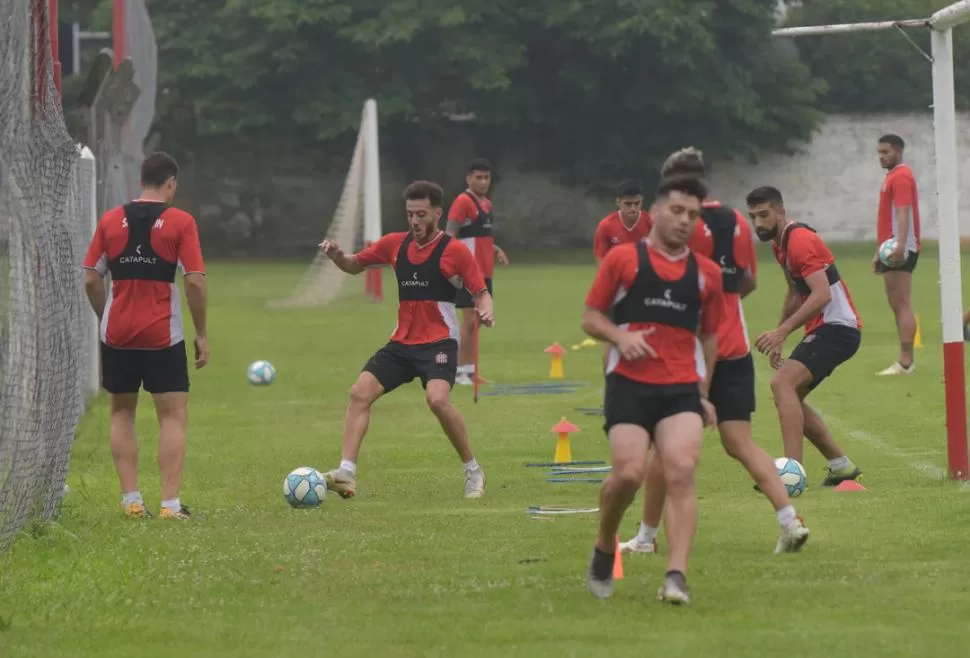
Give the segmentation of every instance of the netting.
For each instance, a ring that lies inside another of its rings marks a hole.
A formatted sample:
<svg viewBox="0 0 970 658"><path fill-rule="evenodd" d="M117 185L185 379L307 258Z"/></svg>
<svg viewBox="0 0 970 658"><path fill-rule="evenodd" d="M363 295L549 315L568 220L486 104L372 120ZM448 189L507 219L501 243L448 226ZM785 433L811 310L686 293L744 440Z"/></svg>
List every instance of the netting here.
<svg viewBox="0 0 970 658"><path fill-rule="evenodd" d="M67 134L53 78L50 56L38 56L50 52L46 0L0 3L0 87L4 92L0 97L0 549L6 547L20 528L31 519L50 518L57 510L63 491L75 430L84 406L81 383L90 357L86 314L91 314L82 296L80 262L90 228L90 217L84 214L79 151Z"/></svg>

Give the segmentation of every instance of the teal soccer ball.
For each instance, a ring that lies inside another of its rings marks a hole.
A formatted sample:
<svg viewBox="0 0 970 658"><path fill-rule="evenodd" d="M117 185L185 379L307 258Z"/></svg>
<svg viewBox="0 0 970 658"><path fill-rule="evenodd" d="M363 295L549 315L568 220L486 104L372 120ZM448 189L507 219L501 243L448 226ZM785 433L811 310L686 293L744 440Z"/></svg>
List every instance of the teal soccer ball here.
<svg viewBox="0 0 970 658"><path fill-rule="evenodd" d="M247 376L250 383L256 385L267 385L272 383L275 379L276 373L274 368L268 361L262 360L258 360L249 365Z"/></svg>
<svg viewBox="0 0 970 658"><path fill-rule="evenodd" d="M322 474L312 467L299 467L290 472L284 480L283 487L284 498L291 507L300 508L317 507L325 500L327 492L326 480Z"/></svg>
<svg viewBox="0 0 970 658"><path fill-rule="evenodd" d="M889 268L893 268L899 265L890 261L890 257L896 247L896 238L889 238L880 245L878 253L878 258L883 265Z"/></svg>
<svg viewBox="0 0 970 658"><path fill-rule="evenodd" d="M775 459L775 465L781 479L786 488L788 495L792 498L800 496L805 490L807 486L807 475L801 464L795 460L783 457Z"/></svg>

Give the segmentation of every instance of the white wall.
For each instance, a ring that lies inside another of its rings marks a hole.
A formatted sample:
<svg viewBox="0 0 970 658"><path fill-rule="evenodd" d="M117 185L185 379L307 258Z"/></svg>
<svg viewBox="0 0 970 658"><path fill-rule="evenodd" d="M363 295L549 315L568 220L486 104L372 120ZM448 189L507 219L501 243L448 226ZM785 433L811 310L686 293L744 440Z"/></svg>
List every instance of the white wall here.
<svg viewBox="0 0 970 658"><path fill-rule="evenodd" d="M938 231L932 112L919 114L856 115L852 116L830 115L811 142L803 146L801 152L793 156L770 156L755 164L741 162L711 163L711 181L713 195L743 210L745 194L754 188L765 184L777 187L783 194L790 216L813 226L827 239L834 241L874 240L879 189L886 172L879 165L876 153L878 137L886 133L898 133L906 143L904 159L914 170L919 186L922 236L936 239ZM961 113L957 118L959 203L961 236L970 236L970 120L970 113Z"/></svg>

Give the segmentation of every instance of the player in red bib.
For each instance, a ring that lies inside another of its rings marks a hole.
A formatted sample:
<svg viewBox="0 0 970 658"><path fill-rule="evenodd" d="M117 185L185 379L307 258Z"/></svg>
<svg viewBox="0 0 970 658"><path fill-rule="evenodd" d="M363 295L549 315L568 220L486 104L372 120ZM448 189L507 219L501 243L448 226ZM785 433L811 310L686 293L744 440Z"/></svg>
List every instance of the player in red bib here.
<svg viewBox="0 0 970 658"><path fill-rule="evenodd" d="M697 177L665 180L656 192L654 227L645 241L613 247L601 264L586 300L583 328L586 333L613 346L606 373L604 412L613 469L603 484L600 495L600 524L588 575L588 586L594 595L604 599L612 594L615 538L621 520L646 475L648 451L652 441L662 463L667 486L666 528L670 546L668 570L658 597L676 605L690 602L685 573L697 522L695 472L705 423L716 422L714 410L707 398L723 308L720 270L710 259L689 251L687 244L700 213L707 187Z"/></svg>
<svg viewBox="0 0 970 658"><path fill-rule="evenodd" d="M467 187L453 202L449 210L446 231L448 235L458 237L474 255L483 275L489 294L493 295L493 277L495 261L508 267L508 259L504 251L495 244L493 233L494 218L491 201L487 195L490 188L492 167L488 160L479 158L470 162L466 176ZM459 385L473 385L476 376L474 358L474 332L475 314L471 312L475 303L466 291L460 290L456 301L457 307L463 309L457 374L455 383Z"/></svg>
<svg viewBox="0 0 970 658"><path fill-rule="evenodd" d="M747 195L747 205L759 239L772 242L772 248L789 284L779 327L760 335L755 342L757 349L770 357L771 365L778 370L770 383L780 422L786 457L802 462L803 455L802 436L806 437L829 462L828 475L822 486L834 486L844 481L857 479L862 473L839 447L821 418L804 401L805 397L839 366L853 356L860 346L862 321L853 304L850 293L837 268L832 253L814 230L804 224L793 222L787 217L781 193L773 187L760 187ZM786 360L782 361L781 352L786 337L804 324L805 335Z"/></svg>
<svg viewBox="0 0 970 658"><path fill-rule="evenodd" d="M878 155L880 164L887 172L879 196L877 228L877 252L872 261L874 272L883 276L887 298L895 318L900 347L899 360L877 374L884 375L907 375L915 372L914 354L913 350L917 327L917 321L911 305L911 286L912 276L917 264L921 246L921 230L917 181L910 166L902 162L904 142L898 135L888 134L880 138L878 144ZM886 266L878 258L879 245L891 238L896 238L896 247L891 259L894 265Z"/></svg>
<svg viewBox="0 0 970 658"><path fill-rule="evenodd" d="M717 360L710 386L709 397L716 411L720 438L726 453L741 463L774 507L780 527L780 535L774 553L799 551L808 539L810 533L798 516L770 455L752 439L751 416L755 408L755 369L750 349L741 300L756 288L756 257L752 232L746 218L738 211L713 200L705 200L701 209L701 221L697 222L689 246L694 252L712 259L720 268L725 304L723 319L717 337ZM620 545L623 553L654 553L657 549L656 539L665 502L665 488L662 464L654 458L649 465L644 492L643 517L638 535ZM690 147L671 154L662 167L661 177L692 176L707 179L701 151Z"/></svg>
<svg viewBox="0 0 970 658"><path fill-rule="evenodd" d="M135 418L139 389L143 388L152 395L160 425L159 455L162 495L161 518L189 519L189 511L179 500L185 449L189 379L180 301L175 280L177 271L183 271L185 293L195 328L195 367L204 367L209 359L206 329L206 293L205 270L196 223L191 215L170 205L177 189L178 165L171 156L160 152L146 156L141 168L142 195L136 200L108 211L101 217L84 261L86 294L100 322L102 385L108 394L110 411L110 443L115 466L121 485L125 515L134 519L150 516L138 487L137 450ZM111 274L110 291L105 291L104 276Z"/></svg>
<svg viewBox="0 0 970 658"><path fill-rule="evenodd" d="M598 224L594 236L594 255L598 263L602 261L610 249L621 244L638 242L649 234L652 224L649 214L643 210L643 201L642 188L638 180L626 179L617 186L616 193L617 210L603 217Z"/></svg>
<svg viewBox="0 0 970 658"><path fill-rule="evenodd" d="M471 252L459 242L439 230L443 192L440 186L427 180L410 183L404 194L410 231L388 234L356 254L347 255L333 241L324 241L320 246L341 270L350 274L360 274L365 268L389 265L394 271L398 286L399 305L397 325L388 343L370 358L351 389L343 435L342 457L339 467L325 474L328 487L346 499L356 494L356 463L369 422L372 405L383 395L418 378L425 389L427 403L462 461L465 474L465 498L481 498L484 494L485 476L471 449L466 425L460 413L451 403L450 394L456 374L459 335L455 300L460 289L467 289L474 301L477 314L482 324L493 325L492 301L479 268Z"/></svg>

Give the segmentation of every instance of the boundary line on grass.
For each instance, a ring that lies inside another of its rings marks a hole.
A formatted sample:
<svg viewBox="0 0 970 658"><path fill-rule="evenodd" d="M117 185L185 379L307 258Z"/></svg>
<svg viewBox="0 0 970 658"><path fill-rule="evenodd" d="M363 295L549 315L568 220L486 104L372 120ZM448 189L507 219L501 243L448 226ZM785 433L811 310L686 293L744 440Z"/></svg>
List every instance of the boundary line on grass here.
<svg viewBox="0 0 970 658"><path fill-rule="evenodd" d="M875 450L895 459L904 462L914 470L931 479L938 480L946 480L947 474L945 469L923 462L912 460L911 455L908 455L883 439L873 434L855 428L837 418L816 409L820 416L829 421L850 437L866 444ZM970 486L963 484L962 489L970 490Z"/></svg>

